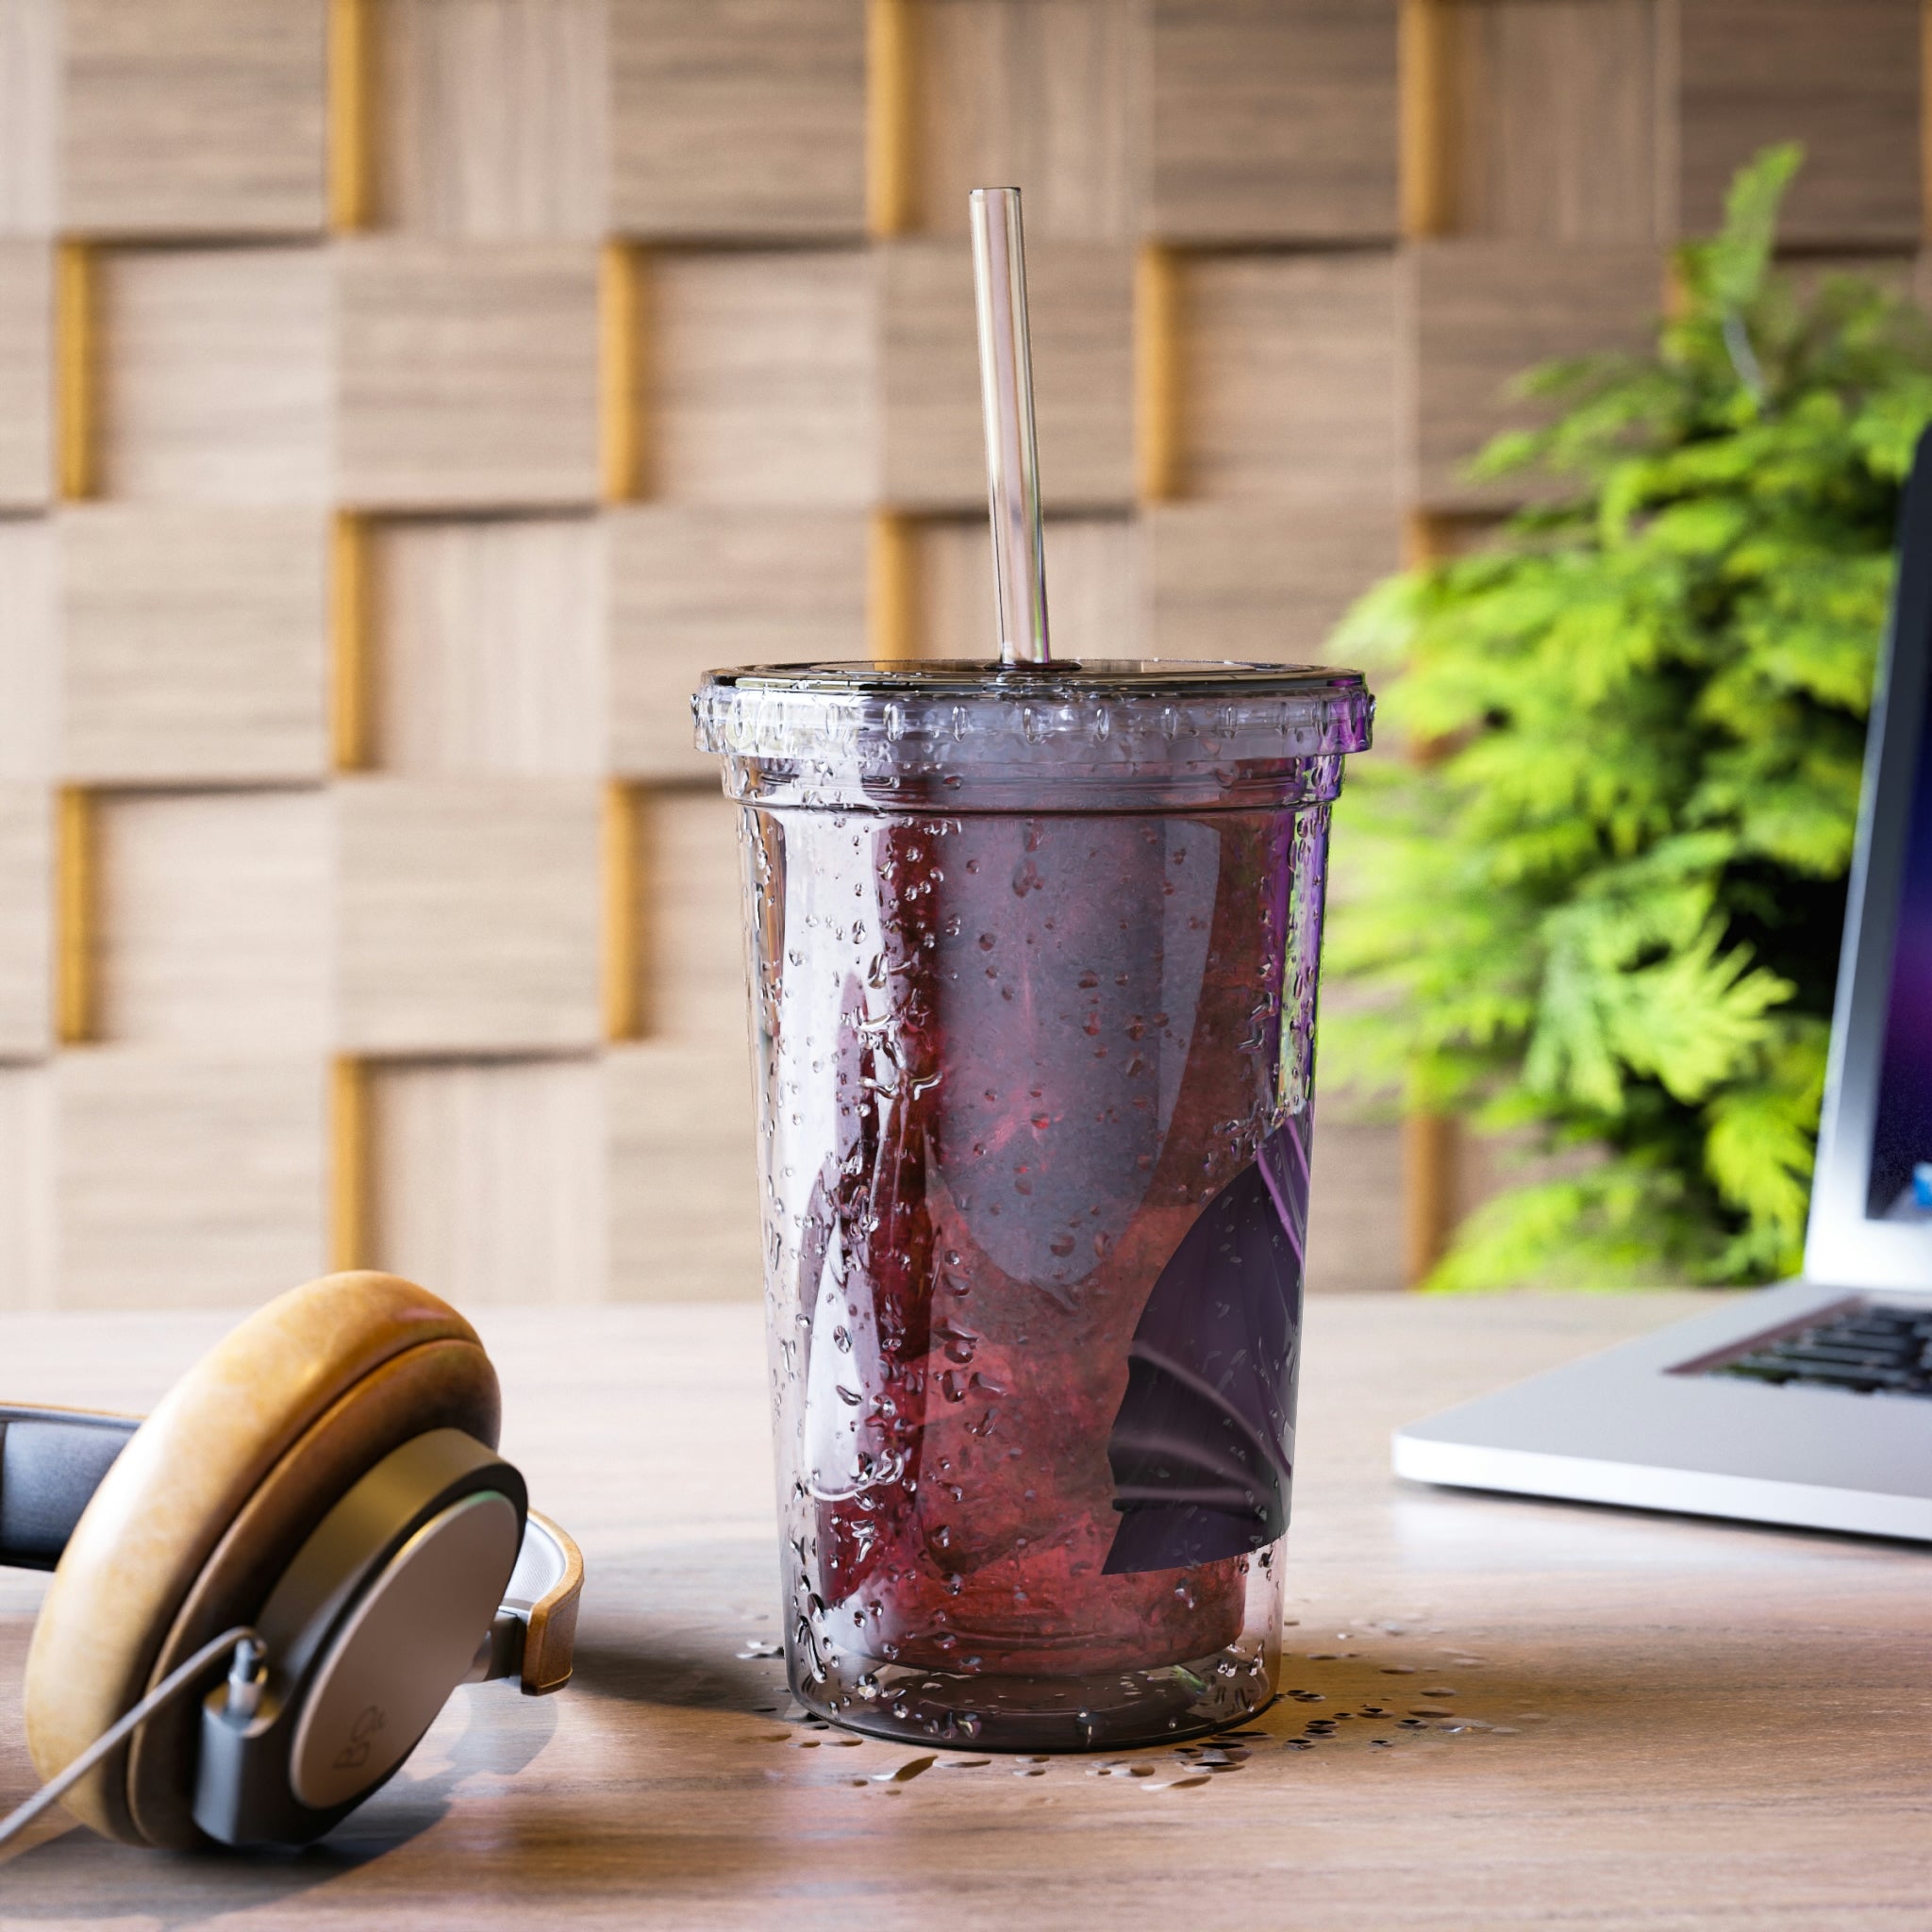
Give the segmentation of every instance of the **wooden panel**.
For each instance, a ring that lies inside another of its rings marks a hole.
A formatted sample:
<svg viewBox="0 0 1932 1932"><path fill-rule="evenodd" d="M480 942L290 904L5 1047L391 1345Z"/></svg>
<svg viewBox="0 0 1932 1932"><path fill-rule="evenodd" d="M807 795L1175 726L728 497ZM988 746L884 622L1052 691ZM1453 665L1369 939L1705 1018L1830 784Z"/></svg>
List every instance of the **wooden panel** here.
<svg viewBox="0 0 1932 1932"><path fill-rule="evenodd" d="M1313 1158L1315 1177L1310 1193L1307 1277L1308 1291L1318 1294L1397 1290L1403 1287L1401 1129L1324 1118L1316 1134Z"/></svg>
<svg viewBox="0 0 1932 1932"><path fill-rule="evenodd" d="M1397 227L1396 0L1152 0L1152 232L1175 241L1241 241L1393 237Z"/></svg>
<svg viewBox="0 0 1932 1932"><path fill-rule="evenodd" d="M1143 515L1141 533L1148 558L1149 625L1155 656L1324 662L1333 627L1357 597L1401 563L1399 521L1393 507L1331 509L1312 507L1287 511L1261 506L1179 504L1156 506Z"/></svg>
<svg viewBox="0 0 1932 1932"><path fill-rule="evenodd" d="M95 262L100 324L97 461L100 494L201 502L322 505L331 498L331 264L320 247L104 250Z"/></svg>
<svg viewBox="0 0 1932 1932"><path fill-rule="evenodd" d="M39 1056L51 1048L53 1004L52 968L54 888L53 798L44 787L0 782L0 1059Z"/></svg>
<svg viewBox="0 0 1932 1932"><path fill-rule="evenodd" d="M325 103L325 0L67 0L63 9L64 87L61 108L62 221L69 230L127 234L261 234L322 228Z"/></svg>
<svg viewBox="0 0 1932 1932"><path fill-rule="evenodd" d="M57 1284L53 1233L53 1074L47 1066L0 1066L0 1308L16 1309L45 1307L53 1300ZM9 1361L9 1380L18 1388L17 1371Z"/></svg>
<svg viewBox="0 0 1932 1932"><path fill-rule="evenodd" d="M920 16L912 120L919 138L914 175L918 226L930 233L967 234L969 192L975 187L1000 182L1023 188L1027 239L1130 242L1138 235L1144 138L1142 69L1146 49L1143 8L1118 0L928 0Z"/></svg>
<svg viewBox="0 0 1932 1932"><path fill-rule="evenodd" d="M610 0L611 215L616 228L636 235L671 238L858 235L864 220L865 0Z"/></svg>
<svg viewBox="0 0 1932 1932"><path fill-rule="evenodd" d="M50 235L56 227L56 155L59 82L59 0L0 0L0 235Z"/></svg>
<svg viewBox="0 0 1932 1932"><path fill-rule="evenodd" d="M610 578L610 743L614 770L632 777L716 779L716 760L693 749L690 700L703 670L747 663L861 658L866 654L866 523L858 513L761 512L653 505L623 508L608 515Z"/></svg>
<svg viewBox="0 0 1932 1932"><path fill-rule="evenodd" d="M605 734L604 532L591 517L378 521L374 527L373 615L376 763L389 771L416 774L592 774L602 771Z"/></svg>
<svg viewBox="0 0 1932 1932"><path fill-rule="evenodd" d="M56 542L51 518L0 518L0 783L14 780L52 780L57 750L58 641Z"/></svg>
<svg viewBox="0 0 1932 1932"><path fill-rule="evenodd" d="M187 508L103 505L71 506L59 513L62 754L60 776L83 782L242 781L319 777L326 768L324 691L328 593L326 517L319 511Z"/></svg>
<svg viewBox="0 0 1932 1932"><path fill-rule="evenodd" d="M360 776L339 781L339 1044L348 1052L375 1054L538 1050L592 1046L599 1037L599 790L587 780L413 780Z"/></svg>
<svg viewBox="0 0 1932 1932"><path fill-rule="evenodd" d="M713 792L668 791L644 794L641 806L641 881L648 895L643 948L647 983L643 1006L647 1032L679 1042L704 1041L742 1050L748 1036L747 995L741 906L740 807Z"/></svg>
<svg viewBox="0 0 1932 1932"><path fill-rule="evenodd" d="M333 974L330 949L331 817L327 796L317 791L108 794L95 799L93 1009L95 1037L125 1043L321 1053L328 1039Z"/></svg>
<svg viewBox="0 0 1932 1932"><path fill-rule="evenodd" d="M1762 146L1777 142L1803 142L1807 160L1789 195L1779 239L1788 243L1917 242L1922 225L1921 126L1921 8L1916 0L1680 0L1679 220L1688 234L1715 227L1732 173Z"/></svg>
<svg viewBox="0 0 1932 1932"><path fill-rule="evenodd" d="M52 396L54 392L52 250L40 242L0 240L0 508L40 507L50 501L54 476Z"/></svg>
<svg viewBox="0 0 1932 1932"><path fill-rule="evenodd" d="M1448 0L1450 61L1445 195L1453 232L1560 242L1645 242L1660 239L1657 22L1655 0Z"/></svg>
<svg viewBox="0 0 1932 1932"><path fill-rule="evenodd" d="M1052 650L1056 658L1136 657L1142 653L1143 636L1140 532L1124 519L1048 519L1044 530ZM927 522L917 527L918 630L921 655L943 658L990 658L997 649L989 528L985 517Z"/></svg>
<svg viewBox="0 0 1932 1932"><path fill-rule="evenodd" d="M486 1303L581 1302L604 1299L607 1286L606 1162L603 1078L594 1061L564 1060L472 1065L379 1064L371 1071L374 1148L379 1177L375 1192L374 1265L404 1274L465 1307Z"/></svg>
<svg viewBox="0 0 1932 1932"><path fill-rule="evenodd" d="M753 1078L743 1044L650 1041L613 1050L605 1059L609 1137L608 1192L611 1298L641 1301L756 1300L762 1293L761 1251Z"/></svg>
<svg viewBox="0 0 1932 1932"><path fill-rule="evenodd" d="M340 489L344 501L362 508L508 508L594 504L599 494L597 258L592 246L565 243L444 243L386 238L350 240L340 255Z"/></svg>
<svg viewBox="0 0 1932 1932"><path fill-rule="evenodd" d="M381 0L372 142L375 219L380 225L464 238L594 237L602 234L607 158L606 0Z"/></svg>
<svg viewBox="0 0 1932 1932"><path fill-rule="evenodd" d="M254 1306L322 1272L325 1258L325 1067L314 1056L235 1056L105 1047L62 1057L56 1064L55 1237L59 1264L58 1300L64 1307Z"/></svg>
<svg viewBox="0 0 1932 1932"><path fill-rule="evenodd" d="M1659 266L1649 249L1531 249L1511 244L1469 241L1417 243L1405 258L1406 295L1413 309L1406 347L1414 359L1408 388L1414 412L1411 495L1431 508L1480 508L1512 500L1533 485L1477 486L1461 477L1460 468L1497 429L1536 420L1533 406L1508 400L1504 392L1509 381L1545 359L1643 345L1659 300Z"/></svg>
<svg viewBox="0 0 1932 1932"><path fill-rule="evenodd" d="M1028 249L1029 309L1042 492L1048 507L1064 509L1129 505L1135 492L1132 432L1133 256L1124 248L1055 242ZM895 507L916 509L976 507L986 502L986 474L970 256L963 242L909 241L886 244L883 257L883 367L881 384L885 499Z"/></svg>
<svg viewBox="0 0 1932 1932"><path fill-rule="evenodd" d="M776 254L669 255L654 258L648 272L645 365L652 375L646 415L652 440L651 465L656 494L694 502L828 507L864 507L874 497L874 264L858 250Z"/></svg>
<svg viewBox="0 0 1932 1932"><path fill-rule="evenodd" d="M1394 268L1388 256L1355 254L1303 257L1237 256L1201 258L1182 265L1180 481L1184 494L1317 506L1393 504L1396 491L1396 318Z"/></svg>

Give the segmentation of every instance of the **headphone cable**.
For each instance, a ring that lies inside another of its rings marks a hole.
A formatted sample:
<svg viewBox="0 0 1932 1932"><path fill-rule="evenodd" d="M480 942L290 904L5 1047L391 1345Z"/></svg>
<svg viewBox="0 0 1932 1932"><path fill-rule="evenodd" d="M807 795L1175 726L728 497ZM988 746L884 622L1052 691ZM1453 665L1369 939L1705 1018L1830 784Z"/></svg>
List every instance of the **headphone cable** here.
<svg viewBox="0 0 1932 1932"><path fill-rule="evenodd" d="M237 1653L230 1677L231 1698L245 1687L258 1686L261 1641L255 1628L235 1626L210 1641L175 1670L33 1795L0 1821L0 1847L5 1845L81 1780L141 1724L190 1686L228 1650Z"/></svg>

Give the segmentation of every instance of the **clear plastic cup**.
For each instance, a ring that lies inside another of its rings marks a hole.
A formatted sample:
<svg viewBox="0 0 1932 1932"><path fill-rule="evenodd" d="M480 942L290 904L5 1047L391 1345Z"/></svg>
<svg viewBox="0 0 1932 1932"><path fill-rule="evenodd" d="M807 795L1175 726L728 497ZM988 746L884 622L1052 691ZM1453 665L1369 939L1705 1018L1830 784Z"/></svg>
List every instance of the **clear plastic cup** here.
<svg viewBox="0 0 1932 1932"><path fill-rule="evenodd" d="M1013 1749L1109 1747L1191 1735L1243 1719L1275 1694L1298 1357L1318 958L1329 812L1345 754L1367 746L1373 705L1357 673L1277 666L1092 660L1000 668L957 663L789 666L708 674L695 702L700 745L719 755L741 816L789 1671L799 1701L836 1723L897 1738Z"/></svg>

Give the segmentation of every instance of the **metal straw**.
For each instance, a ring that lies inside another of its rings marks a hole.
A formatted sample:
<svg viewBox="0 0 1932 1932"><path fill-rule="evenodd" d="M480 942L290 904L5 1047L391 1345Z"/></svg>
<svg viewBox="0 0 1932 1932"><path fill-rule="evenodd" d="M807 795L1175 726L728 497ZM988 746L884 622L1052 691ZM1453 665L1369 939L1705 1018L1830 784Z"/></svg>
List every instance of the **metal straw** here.
<svg viewBox="0 0 1932 1932"><path fill-rule="evenodd" d="M971 191L970 206L996 595L1003 663L1044 663L1050 656L1019 189L985 188Z"/></svg>

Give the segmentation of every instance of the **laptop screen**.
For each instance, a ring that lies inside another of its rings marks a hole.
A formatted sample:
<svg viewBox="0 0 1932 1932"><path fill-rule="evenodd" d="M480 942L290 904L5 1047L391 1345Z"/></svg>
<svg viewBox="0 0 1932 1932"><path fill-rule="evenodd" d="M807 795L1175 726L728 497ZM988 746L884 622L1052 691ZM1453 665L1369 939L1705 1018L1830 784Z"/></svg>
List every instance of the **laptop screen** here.
<svg viewBox="0 0 1932 1932"><path fill-rule="evenodd" d="M1866 1212L1871 1219L1932 1223L1932 703L1922 719L1906 834L1898 914L1879 1059L1876 1102Z"/></svg>
<svg viewBox="0 0 1932 1932"><path fill-rule="evenodd" d="M1902 504L1893 599L1874 692L1806 1247L1806 1274L1812 1279L1860 1290L1886 1288L1932 1292L1932 427L1921 436Z"/></svg>

